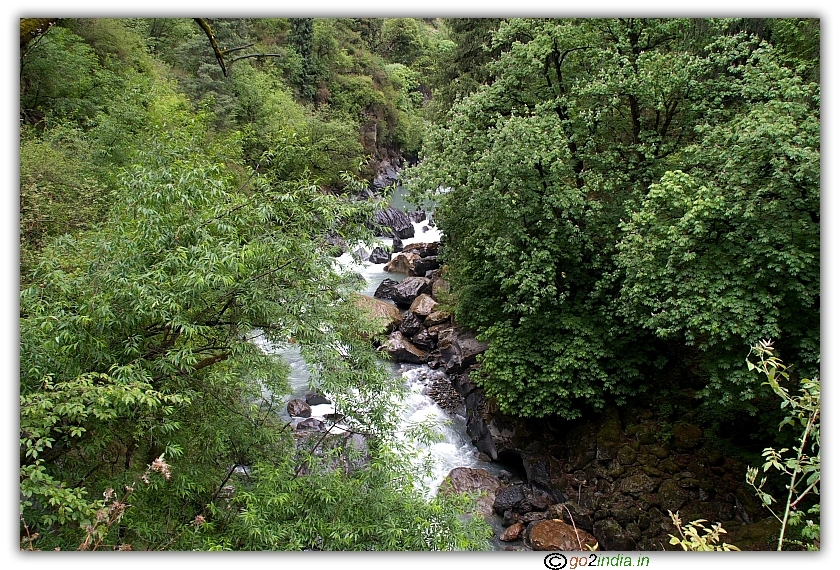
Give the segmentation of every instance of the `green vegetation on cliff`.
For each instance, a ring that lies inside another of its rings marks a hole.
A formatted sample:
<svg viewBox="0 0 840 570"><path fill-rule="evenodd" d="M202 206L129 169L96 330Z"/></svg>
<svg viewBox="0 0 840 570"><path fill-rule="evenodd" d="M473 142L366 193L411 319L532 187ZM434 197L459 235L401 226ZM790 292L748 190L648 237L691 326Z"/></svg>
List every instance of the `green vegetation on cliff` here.
<svg viewBox="0 0 840 570"><path fill-rule="evenodd" d="M328 235L354 242L372 238L364 223L372 214L372 203L353 198L376 162L418 148L421 103L418 69L431 48L427 22L398 35L354 20L240 20L142 19L65 19L21 28L20 528L23 548L48 549L428 550L485 548L487 527L477 519L462 519L464 499L455 495L427 500L393 401L402 386L383 369L368 340L373 332L350 299L348 281L329 255ZM296 343L312 369L312 386L331 395L353 434L297 438L280 414L288 388L289 365L253 342L258 336L275 344ZM371 40L390 37L387 49Z"/></svg>

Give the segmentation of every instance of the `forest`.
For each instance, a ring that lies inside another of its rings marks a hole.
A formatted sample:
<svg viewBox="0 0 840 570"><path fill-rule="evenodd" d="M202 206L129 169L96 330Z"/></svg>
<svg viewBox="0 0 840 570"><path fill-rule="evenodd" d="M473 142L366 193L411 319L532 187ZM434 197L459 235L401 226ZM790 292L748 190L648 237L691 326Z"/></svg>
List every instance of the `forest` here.
<svg viewBox="0 0 840 570"><path fill-rule="evenodd" d="M820 549L820 20L798 18L24 18L20 20L19 366L20 542L21 550L500 550L586 550L587 540L602 550ZM405 323L419 313L411 299L388 327L358 299L366 278L336 260L378 247L439 268L403 280L425 279L445 330L426 309L424 335L436 335L428 354L410 362L443 369L479 456L508 468L489 492L492 511L481 516L481 488L469 487L428 495L424 486L438 434L429 423L404 424L399 412L407 388L385 363L398 327L413 351ZM329 395L343 432L303 430L283 416L292 389L290 362L264 343L300 351L314 392ZM433 249L399 254L381 216L417 215L442 236ZM576 521L574 546L556 542L547 527ZM408 196L412 212L385 210L396 188ZM584 494L571 481L608 481Z"/></svg>

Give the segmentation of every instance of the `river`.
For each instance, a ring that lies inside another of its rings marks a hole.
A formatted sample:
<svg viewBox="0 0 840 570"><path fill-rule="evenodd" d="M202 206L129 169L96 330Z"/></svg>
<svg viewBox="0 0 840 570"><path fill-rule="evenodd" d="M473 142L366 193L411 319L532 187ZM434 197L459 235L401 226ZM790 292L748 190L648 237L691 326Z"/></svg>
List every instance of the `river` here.
<svg viewBox="0 0 840 570"><path fill-rule="evenodd" d="M505 467L501 464L482 461L466 430L466 411L462 409L453 414L447 413L423 392L436 380L447 377L443 370L434 370L425 365L385 362L395 376L400 375L407 390L400 405L402 418L405 424L421 421L433 422L442 437L428 449L433 459L432 474L423 481L427 497L432 497L449 472L456 467L483 468L495 476ZM291 391L289 398L303 398L310 391L308 366L295 345L272 346L260 339L256 340L265 351L281 355L291 367L290 381ZM372 297L379 285L386 278L401 281L406 274L384 272L385 263L377 264L361 261L350 251L335 259L344 268L364 276L365 284L361 292ZM404 245L440 241L441 234L435 226L429 220L415 223L415 237L402 239ZM312 417L322 420L336 411L331 404L312 405ZM399 187L391 203L400 208L406 203ZM490 521L497 535L502 528L499 516ZM380 237L377 243L390 247L392 238ZM495 538L491 543L494 549L499 550L503 545ZM280 413L287 421L293 421L284 408Z"/></svg>

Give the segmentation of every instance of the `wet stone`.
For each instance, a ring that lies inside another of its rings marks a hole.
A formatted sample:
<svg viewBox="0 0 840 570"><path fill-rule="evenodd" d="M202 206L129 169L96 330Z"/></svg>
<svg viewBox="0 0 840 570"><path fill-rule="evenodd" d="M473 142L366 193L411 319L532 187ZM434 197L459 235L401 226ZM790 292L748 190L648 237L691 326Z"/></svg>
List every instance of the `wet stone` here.
<svg viewBox="0 0 840 570"><path fill-rule="evenodd" d="M522 522L516 522L507 527L500 538L501 541L510 542L519 539L522 534L524 530L525 526Z"/></svg>

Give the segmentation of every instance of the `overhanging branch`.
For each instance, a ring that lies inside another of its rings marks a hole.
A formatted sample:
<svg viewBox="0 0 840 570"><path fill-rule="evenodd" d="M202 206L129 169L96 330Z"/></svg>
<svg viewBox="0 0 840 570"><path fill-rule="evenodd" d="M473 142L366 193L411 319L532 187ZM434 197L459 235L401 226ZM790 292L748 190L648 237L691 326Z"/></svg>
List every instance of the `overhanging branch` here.
<svg viewBox="0 0 840 570"><path fill-rule="evenodd" d="M262 53L250 54L236 57L232 59L226 65L225 56L234 52L240 51L254 46L253 43L233 48L225 49L220 48L210 25L205 18L193 18L199 26L204 31L207 36L216 58L222 70L224 76L227 77L229 73L229 66L238 60L250 58L265 58L269 57L280 58L284 58L285 54Z"/></svg>

